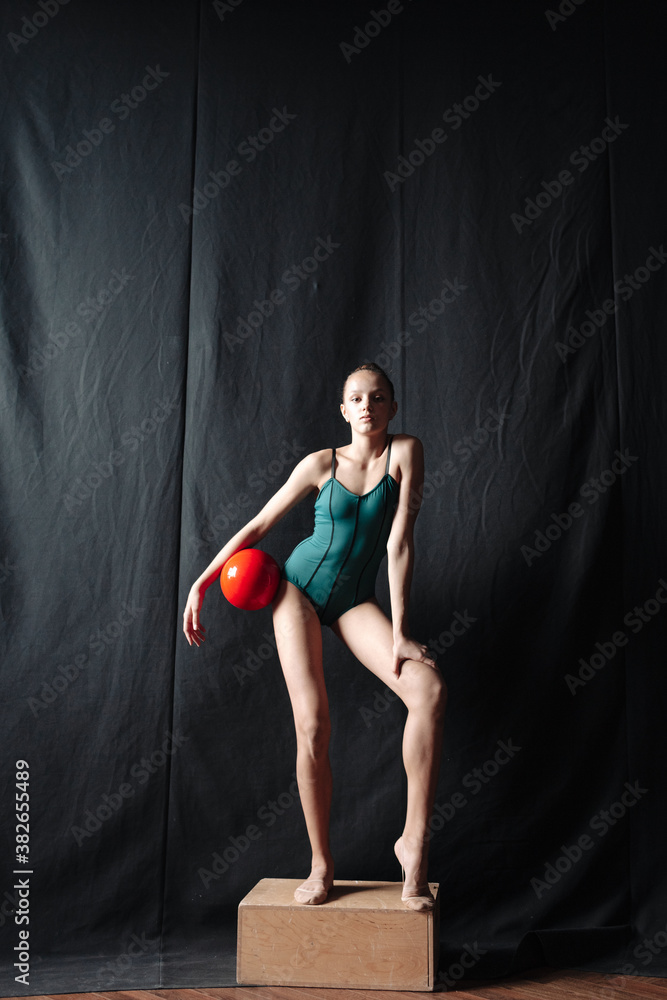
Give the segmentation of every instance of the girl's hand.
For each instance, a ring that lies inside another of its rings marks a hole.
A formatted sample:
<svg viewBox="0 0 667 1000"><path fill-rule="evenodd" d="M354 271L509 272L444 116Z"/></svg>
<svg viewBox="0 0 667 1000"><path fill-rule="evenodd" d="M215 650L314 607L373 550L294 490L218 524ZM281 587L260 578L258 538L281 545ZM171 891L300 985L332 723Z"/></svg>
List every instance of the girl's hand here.
<svg viewBox="0 0 667 1000"><path fill-rule="evenodd" d="M194 644L198 647L205 639L205 627L199 623L199 612L205 591L193 586L189 594L183 616L183 630L187 640L190 645Z"/></svg>
<svg viewBox="0 0 667 1000"><path fill-rule="evenodd" d="M399 677L401 664L404 660L409 659L424 663L432 668L437 669L436 663L428 654L428 647L406 636L401 636L394 639L392 672Z"/></svg>

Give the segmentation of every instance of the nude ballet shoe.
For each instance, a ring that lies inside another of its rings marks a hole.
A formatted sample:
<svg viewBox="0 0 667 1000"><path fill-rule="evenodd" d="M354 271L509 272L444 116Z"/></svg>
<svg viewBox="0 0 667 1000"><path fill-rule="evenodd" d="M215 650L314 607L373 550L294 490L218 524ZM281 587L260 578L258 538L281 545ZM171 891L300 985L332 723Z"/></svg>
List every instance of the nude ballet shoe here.
<svg viewBox="0 0 667 1000"><path fill-rule="evenodd" d="M329 884L323 879L315 877L308 879L294 890L294 898L297 903L313 905L324 903L331 888L333 883Z"/></svg>
<svg viewBox="0 0 667 1000"><path fill-rule="evenodd" d="M414 891L406 894L405 885L405 874L403 858L403 852L402 837L395 842L394 851L398 860L401 865L403 885L403 890L401 899L406 907L416 911L429 911L433 910L435 902L427 882L416 887Z"/></svg>

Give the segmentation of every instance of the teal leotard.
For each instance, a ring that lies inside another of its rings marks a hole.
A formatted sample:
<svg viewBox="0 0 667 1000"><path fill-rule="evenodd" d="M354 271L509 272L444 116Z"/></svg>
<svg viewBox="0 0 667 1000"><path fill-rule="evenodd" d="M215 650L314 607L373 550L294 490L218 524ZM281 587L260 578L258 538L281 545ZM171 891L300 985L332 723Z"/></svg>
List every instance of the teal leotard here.
<svg viewBox="0 0 667 1000"><path fill-rule="evenodd" d="M347 610L374 596L377 572L385 551L398 499L399 485L389 473L391 437L388 446L385 475L374 489L360 496L349 491L335 477L335 448L332 452L331 477L324 483L315 501L315 521L313 534L297 545L284 564L282 576L300 589L314 606L323 625L330 625Z"/></svg>

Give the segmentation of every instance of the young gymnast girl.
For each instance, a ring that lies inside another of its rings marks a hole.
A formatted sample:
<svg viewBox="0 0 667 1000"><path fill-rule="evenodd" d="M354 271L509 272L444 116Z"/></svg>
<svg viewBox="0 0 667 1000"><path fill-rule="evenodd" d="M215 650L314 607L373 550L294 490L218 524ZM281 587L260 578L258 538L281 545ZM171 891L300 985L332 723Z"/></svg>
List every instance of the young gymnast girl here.
<svg viewBox="0 0 667 1000"><path fill-rule="evenodd" d="M383 370L373 363L359 366L345 379L340 410L351 429L351 444L310 453L297 464L288 479L258 513L231 538L191 587L183 617L183 629L189 644L199 645L206 638L199 614L206 589L217 579L225 562L238 550L256 545L291 508L316 490L314 534L297 545L286 561L272 607L277 649L293 710L297 741L297 781L312 852L311 873L294 894L297 903L323 904L333 884L334 866L329 844L329 824L332 784L328 749L331 728L322 659L322 626L327 624L359 660L406 704L408 711L403 738L403 759L407 777L407 809L403 831L393 848L404 872L402 899L407 908L428 911L435 904L427 882L428 824L432 813L439 767L446 693L445 683L426 647L409 636L408 608L414 556L413 530L423 486L423 451L420 439L406 434L389 435L388 426L397 409L392 383ZM382 611L374 595L376 573L386 550L392 621Z"/></svg>

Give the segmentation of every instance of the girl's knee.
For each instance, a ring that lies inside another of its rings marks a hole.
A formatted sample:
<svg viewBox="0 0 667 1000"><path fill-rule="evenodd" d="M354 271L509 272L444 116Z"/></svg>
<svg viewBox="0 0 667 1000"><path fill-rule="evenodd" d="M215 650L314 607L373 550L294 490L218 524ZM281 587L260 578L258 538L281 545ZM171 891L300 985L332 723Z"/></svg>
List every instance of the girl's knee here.
<svg viewBox="0 0 667 1000"><path fill-rule="evenodd" d="M443 717L447 701L447 687L440 670L429 668L420 670L415 686L413 701L415 707L428 711L437 717Z"/></svg>
<svg viewBox="0 0 667 1000"><path fill-rule="evenodd" d="M317 759L327 754L331 732L331 724L328 716L315 716L295 720L295 724L298 748L305 751L312 759Z"/></svg>

